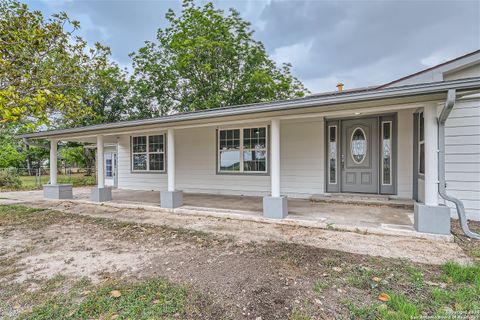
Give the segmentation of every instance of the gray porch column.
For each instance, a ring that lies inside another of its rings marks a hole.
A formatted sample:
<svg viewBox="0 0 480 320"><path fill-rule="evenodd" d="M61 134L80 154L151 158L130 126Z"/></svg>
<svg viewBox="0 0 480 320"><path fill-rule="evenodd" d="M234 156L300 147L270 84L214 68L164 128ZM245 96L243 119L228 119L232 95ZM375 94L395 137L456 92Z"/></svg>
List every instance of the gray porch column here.
<svg viewBox="0 0 480 320"><path fill-rule="evenodd" d="M270 157L271 191L271 196L265 196L263 199L263 216L267 218L281 219L287 217L288 211L287 198L280 195L280 169L281 171L280 162L280 119L273 119L271 122L271 132L270 137L271 141L270 152L271 152Z"/></svg>
<svg viewBox="0 0 480 320"><path fill-rule="evenodd" d="M167 142L166 146L167 156L167 191L160 191L160 203L161 207L166 208L174 208L179 207L183 205L183 195L182 191L176 190L175 183L175 131L173 128L169 128L167 132Z"/></svg>
<svg viewBox="0 0 480 320"><path fill-rule="evenodd" d="M439 205L438 182L438 128L437 105L434 103L424 105L424 113L424 152L425 162L424 187L425 203L415 203L414 208L414 226L417 231L422 232L440 234L450 234L450 208L443 205Z"/></svg>
<svg viewBox="0 0 480 320"><path fill-rule="evenodd" d="M44 198L55 199L72 199L73 197L72 184L67 184L59 185L57 182L57 152L58 140L52 139L50 142L50 160L49 158L50 166L50 180L49 184L43 185Z"/></svg>
<svg viewBox="0 0 480 320"><path fill-rule="evenodd" d="M112 200L112 191L110 187L105 187L104 163L104 140L103 135L97 135L97 161L96 165L97 169L97 187L91 189L91 200L95 202L103 202Z"/></svg>

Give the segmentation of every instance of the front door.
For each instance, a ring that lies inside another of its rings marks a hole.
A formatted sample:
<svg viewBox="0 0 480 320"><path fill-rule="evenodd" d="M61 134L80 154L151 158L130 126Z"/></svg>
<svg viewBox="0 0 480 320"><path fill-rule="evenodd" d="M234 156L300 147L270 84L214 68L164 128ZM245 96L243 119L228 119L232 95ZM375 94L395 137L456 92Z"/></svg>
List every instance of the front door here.
<svg viewBox="0 0 480 320"><path fill-rule="evenodd" d="M341 188L343 192L368 193L378 193L378 149L378 118L362 118L360 119L345 120L341 122L341 144L340 167L342 183Z"/></svg>

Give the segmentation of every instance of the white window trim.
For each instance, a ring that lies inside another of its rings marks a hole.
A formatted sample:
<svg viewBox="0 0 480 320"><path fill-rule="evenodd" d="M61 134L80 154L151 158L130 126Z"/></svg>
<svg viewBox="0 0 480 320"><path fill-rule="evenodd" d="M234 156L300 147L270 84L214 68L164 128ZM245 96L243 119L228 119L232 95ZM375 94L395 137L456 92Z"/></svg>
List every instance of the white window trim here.
<svg viewBox="0 0 480 320"><path fill-rule="evenodd" d="M164 133L155 133L157 134L143 135L135 135L131 136L130 140L131 154L131 171L134 173L166 173L166 134ZM149 154L163 154L163 160L164 166L163 170L149 170L150 161L149 160ZM151 136L163 136L163 152L149 152L149 141ZM143 170L134 169L134 161L133 159L135 154L144 154L148 157L146 161L147 169ZM146 152L133 152L133 139L136 137L146 137Z"/></svg>
<svg viewBox="0 0 480 320"><path fill-rule="evenodd" d="M389 162L390 168L389 179L390 183L384 183L384 169L383 152L384 144L383 146L384 140L384 125L385 123L389 123L389 134L391 146L391 149L393 146L392 128L393 122L390 120L386 121L382 121L381 124L381 132L382 142L381 140L382 146L381 168L382 180L382 185L389 186L391 186L393 182L392 179L393 179L392 170L392 149L390 151L390 155Z"/></svg>
<svg viewBox="0 0 480 320"><path fill-rule="evenodd" d="M246 174L244 175L253 174L268 174L269 170L269 133L268 126L264 125L253 126L233 127L217 128L217 139L216 143L217 163L217 173L224 174ZM235 171L221 170L221 162L220 156L221 152L220 147L220 131L225 131L228 130L240 130L240 144L239 148L240 156L240 171ZM246 129L251 129L253 128L264 128L266 136L266 143L265 148L259 149L249 148L245 149L244 146L243 139L244 135L243 130ZM265 155L266 161L265 171L244 171L244 151L250 151L253 150L258 150L265 151Z"/></svg>
<svg viewBox="0 0 480 320"><path fill-rule="evenodd" d="M424 132L423 136L423 140L420 140L421 134L421 119L423 116L423 112L420 112L418 118L418 133L417 131L418 137L418 161L418 167L417 169L419 177L421 177L423 178L425 173L420 171L421 151L421 146L422 144L425 145L425 132ZM424 122L424 127L425 127L425 123ZM422 129L425 131L425 128Z"/></svg>
<svg viewBox="0 0 480 320"><path fill-rule="evenodd" d="M328 174L328 184L336 185L338 182L337 175L338 177L338 130L337 125L329 125L328 128L328 135L327 140L328 144L327 146L328 154L327 159L328 157L328 162L327 166L328 166L327 170ZM335 167L335 178L334 182L331 182L330 177L330 128L333 128L331 127L335 128L335 143L336 147L335 162L336 166Z"/></svg>

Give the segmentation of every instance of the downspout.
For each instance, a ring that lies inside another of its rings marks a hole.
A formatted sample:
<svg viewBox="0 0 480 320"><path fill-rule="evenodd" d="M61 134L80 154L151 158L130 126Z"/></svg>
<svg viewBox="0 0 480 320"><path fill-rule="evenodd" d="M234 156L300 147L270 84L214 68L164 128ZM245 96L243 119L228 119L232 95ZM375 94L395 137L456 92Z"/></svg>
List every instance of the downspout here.
<svg viewBox="0 0 480 320"><path fill-rule="evenodd" d="M445 167L445 123L455 104L456 96L456 89L449 89L447 99L445 104L438 119L438 147L439 151L438 156L438 169L439 183L438 187L440 196L447 201L453 202L455 204L461 227L466 236L475 239L480 240L480 235L471 231L469 228L464 206L462 201L454 197L447 194L446 190Z"/></svg>

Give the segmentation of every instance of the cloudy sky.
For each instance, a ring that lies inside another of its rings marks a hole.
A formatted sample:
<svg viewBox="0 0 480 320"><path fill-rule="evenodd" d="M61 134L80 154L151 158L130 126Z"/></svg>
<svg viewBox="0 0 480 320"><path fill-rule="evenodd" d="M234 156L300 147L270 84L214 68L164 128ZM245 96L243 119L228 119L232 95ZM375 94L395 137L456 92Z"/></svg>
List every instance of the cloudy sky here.
<svg viewBox="0 0 480 320"><path fill-rule="evenodd" d="M277 63L290 62L293 66L293 73L313 92L335 90L336 83L341 82L348 88L385 83L408 74L480 48L480 0L472 1L379 1L263 0L219 0L213 2L217 8L226 9L233 7L238 10L243 18L251 22L255 37L264 43L269 54ZM146 40L154 40L157 28L166 26L165 13L169 7L179 12L181 7L179 1L152 0L146 1L122 0L36 0L27 2L31 8L41 10L46 15L63 10L73 18L81 22L81 35L91 43L98 41L111 47L114 59L124 67L130 66L131 62L128 54L140 48Z"/></svg>

